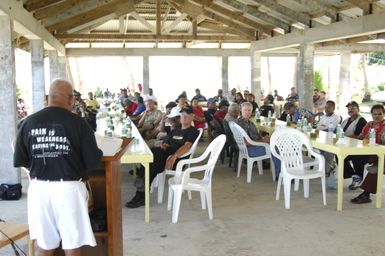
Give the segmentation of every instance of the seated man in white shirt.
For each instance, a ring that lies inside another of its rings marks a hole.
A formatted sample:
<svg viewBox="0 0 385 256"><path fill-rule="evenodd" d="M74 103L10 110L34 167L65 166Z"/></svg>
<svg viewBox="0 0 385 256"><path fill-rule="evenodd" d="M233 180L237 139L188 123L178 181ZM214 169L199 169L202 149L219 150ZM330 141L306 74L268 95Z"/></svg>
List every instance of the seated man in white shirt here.
<svg viewBox="0 0 385 256"><path fill-rule="evenodd" d="M333 129L333 133L335 131L340 121L340 116L334 113L335 107L335 102L330 100L326 102L325 109L325 114L318 123L316 128L317 130L328 131L329 127ZM322 151L321 152L325 158L325 165L326 163L325 170L326 174L328 177L330 173L335 167L334 154L328 152Z"/></svg>

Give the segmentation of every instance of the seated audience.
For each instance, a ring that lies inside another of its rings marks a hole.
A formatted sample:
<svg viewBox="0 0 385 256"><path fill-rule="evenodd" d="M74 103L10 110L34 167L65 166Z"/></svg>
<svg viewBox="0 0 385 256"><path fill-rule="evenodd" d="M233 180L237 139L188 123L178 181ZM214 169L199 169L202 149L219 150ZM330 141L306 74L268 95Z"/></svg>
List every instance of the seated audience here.
<svg viewBox="0 0 385 256"><path fill-rule="evenodd" d="M157 134L158 134L158 130L156 129L160 122L162 118L162 112L156 108L154 100L152 98L148 97L146 100L146 109L143 113L138 123L137 127L140 133L144 140L148 140L155 139Z"/></svg>
<svg viewBox="0 0 385 256"><path fill-rule="evenodd" d="M223 96L223 91L222 89L218 89L218 91L217 95L213 97L214 100L220 103L222 100L227 100L226 97Z"/></svg>
<svg viewBox="0 0 385 256"><path fill-rule="evenodd" d="M364 166L367 163L374 163L376 160L376 156L369 155L360 155L356 156L349 156L348 159L352 161L354 169L351 167L349 162L345 162L344 169L344 178L352 177L352 182L349 186L349 190L354 190L358 188L361 184L363 178ZM385 111L383 105L378 104L371 107L371 113L373 121L368 122L363 128L362 131L358 137L358 139L362 139L368 141L370 129L374 129L375 133L376 143L385 144L381 139L381 135L384 130L385 126L385 120L384 115Z"/></svg>
<svg viewBox="0 0 385 256"><path fill-rule="evenodd" d="M284 109L284 111L279 118L279 120L286 122L287 120L287 116L289 116L291 122L295 122L294 120L294 116L296 109L296 105L293 103L289 102L288 104L285 104Z"/></svg>
<svg viewBox="0 0 385 256"><path fill-rule="evenodd" d="M181 115L180 120L181 124L181 128L176 128L170 132L170 133L164 140L162 144L152 147L151 149L154 159L150 166L150 185L156 176L156 175L162 172L166 169L173 169L179 157L189 151L192 145L198 136L198 130L192 126L193 116L193 112L191 107L186 107L181 110ZM136 194L130 201L126 203L126 207L131 208L136 208L145 205L145 194L144 171L142 165L137 174L134 184L136 188Z"/></svg>
<svg viewBox="0 0 385 256"><path fill-rule="evenodd" d="M250 93L249 93L247 97L247 101L251 103L253 107L252 114L253 115L255 115L255 112L258 107L258 105L255 101L255 97L254 94Z"/></svg>
<svg viewBox="0 0 385 256"><path fill-rule="evenodd" d="M269 110L270 111L272 116L274 113L274 99L273 95L270 94L266 96L264 100L264 104L260 107L259 111L261 116L268 117Z"/></svg>
<svg viewBox="0 0 385 256"><path fill-rule="evenodd" d="M335 105L334 101L333 101L328 100L325 107L325 112L326 114L322 117L318 123L316 129L318 130L327 131L330 127L334 132L338 125L340 121L340 117L334 112L335 110ZM325 158L325 172L328 177L330 173L335 167L334 154L329 152L323 151L321 151Z"/></svg>
<svg viewBox="0 0 385 256"><path fill-rule="evenodd" d="M198 89L195 90L196 94L192 99L193 100L195 99L199 102L206 102L207 100L205 96L204 96L200 93L200 89L196 88Z"/></svg>
<svg viewBox="0 0 385 256"><path fill-rule="evenodd" d="M242 94L239 92L238 91L235 95L235 97L234 102L240 105L244 102L245 102L245 99L244 99Z"/></svg>
<svg viewBox="0 0 385 256"><path fill-rule="evenodd" d="M236 123L243 128L252 140L259 142L269 143L270 139L270 135L266 134L264 135L260 134L255 125L250 119L252 111L252 105L248 102L246 102L241 105L241 115L238 119ZM259 146L247 145L248 153L250 157L254 157L261 156L266 154L265 148L263 146ZM280 163L279 159L273 156L272 155L275 167L275 171L278 178L280 171Z"/></svg>
<svg viewBox="0 0 385 256"><path fill-rule="evenodd" d="M132 116L132 115L137 107L137 104L129 99L128 98L124 100L123 107L125 111L128 116Z"/></svg>
<svg viewBox="0 0 385 256"><path fill-rule="evenodd" d="M286 97L286 101L291 102L295 102L299 100L299 97L297 93L296 94L296 89L297 88L293 87L292 86L291 91L287 98Z"/></svg>
<svg viewBox="0 0 385 256"><path fill-rule="evenodd" d="M236 102L235 101L236 92L237 92L235 88L233 88L230 92L229 96L228 97L229 104L230 103Z"/></svg>
<svg viewBox="0 0 385 256"><path fill-rule="evenodd" d="M273 94L275 101L284 101L284 98L283 97L279 95L277 90L274 90L274 96Z"/></svg>
<svg viewBox="0 0 385 256"><path fill-rule="evenodd" d="M314 89L313 98L313 105L319 98L319 93L318 95L319 91L318 89Z"/></svg>
<svg viewBox="0 0 385 256"><path fill-rule="evenodd" d="M228 110L229 104L226 100L222 100L219 104L218 106L218 110L215 112L214 117L220 124L222 124L226 114Z"/></svg>
<svg viewBox="0 0 385 256"><path fill-rule="evenodd" d="M322 112L324 111L327 100L326 99L326 95L325 91L320 91L318 94L319 96L317 100L314 104L314 111L315 113Z"/></svg>
<svg viewBox="0 0 385 256"><path fill-rule="evenodd" d="M191 104L194 115L194 120L193 118L194 123L194 127L199 128L205 128L205 122L206 122L203 109L202 107L198 105L198 101L196 98L191 101Z"/></svg>

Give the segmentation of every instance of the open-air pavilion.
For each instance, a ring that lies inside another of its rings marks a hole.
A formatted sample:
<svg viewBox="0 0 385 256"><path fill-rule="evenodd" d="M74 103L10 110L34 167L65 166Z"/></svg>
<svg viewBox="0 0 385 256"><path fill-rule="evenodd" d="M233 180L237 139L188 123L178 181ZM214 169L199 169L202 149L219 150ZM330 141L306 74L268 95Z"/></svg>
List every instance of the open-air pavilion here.
<svg viewBox="0 0 385 256"><path fill-rule="evenodd" d="M0 129L4 133L0 138L0 183L18 183L21 178L20 171L13 168L11 143L16 135L16 115L15 48L27 50L31 53L33 113L44 107L45 91L44 57L49 57L49 79L69 78L66 58L84 56L138 56L143 58L143 80L144 92L148 92L150 71L149 58L153 56L218 56L222 58L222 89L228 92L228 58L232 56L249 56L251 61L251 92L260 96L261 86L261 56L293 56L297 57L296 82L300 106L312 109L314 55L340 55L341 59L337 104L341 106L350 99L350 57L352 53L385 51L385 0L0 0L0 107L2 114ZM269 255L320 254L324 252L331 255L384 255L382 243L384 216L383 209L352 207L342 213L334 211L335 193L329 192L330 203L325 214L320 201L320 190L311 191L317 196L310 203L299 197L290 212L284 211L283 203L273 201L274 185L266 175L249 185L235 178L231 170L224 165L219 164L217 170L223 169L223 173L218 177L223 179L214 190L214 212L218 206L217 220L209 222L205 215L195 218L201 222L190 221L196 217L194 210L185 210L189 227L170 226L165 208L152 203L155 222L145 227L140 210L124 211L125 255L148 255L157 253L163 255ZM194 48L197 41L211 44L211 48ZM5 205L9 212L13 204L1 202L0 219ZM172 244L177 243L187 247L186 251ZM24 204L15 206L15 209L26 209ZM236 195L236 191L243 193L247 199ZM264 222L263 227L256 224L260 220ZM143 48L137 46L145 44L151 47ZM310 223L315 223L316 228L309 227ZM240 228L247 230L243 236ZM125 193L132 188L124 188ZM306 245L299 244L303 239ZM237 44L243 47L233 47ZM230 203L225 202L230 197ZM218 196L216 203L215 192Z"/></svg>

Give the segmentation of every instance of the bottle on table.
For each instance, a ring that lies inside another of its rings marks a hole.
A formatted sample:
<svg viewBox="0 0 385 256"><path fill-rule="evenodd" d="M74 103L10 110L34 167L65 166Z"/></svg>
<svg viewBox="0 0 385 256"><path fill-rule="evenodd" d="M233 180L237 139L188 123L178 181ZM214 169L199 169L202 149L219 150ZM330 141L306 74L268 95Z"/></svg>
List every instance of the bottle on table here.
<svg viewBox="0 0 385 256"><path fill-rule="evenodd" d="M327 138L331 139L333 138L334 128L333 124L331 121L328 126Z"/></svg>
<svg viewBox="0 0 385 256"><path fill-rule="evenodd" d="M375 145L376 143L376 139L375 132L374 128L371 128L369 134L369 145Z"/></svg>

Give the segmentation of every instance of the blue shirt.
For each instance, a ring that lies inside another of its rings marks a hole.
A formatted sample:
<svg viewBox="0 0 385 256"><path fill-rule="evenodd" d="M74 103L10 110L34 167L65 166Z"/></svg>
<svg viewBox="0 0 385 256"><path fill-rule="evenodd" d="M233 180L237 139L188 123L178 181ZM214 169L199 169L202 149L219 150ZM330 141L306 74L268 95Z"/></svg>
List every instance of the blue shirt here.
<svg viewBox="0 0 385 256"><path fill-rule="evenodd" d="M139 103L137 107L133 113L133 115L140 115L146 108L144 103Z"/></svg>

